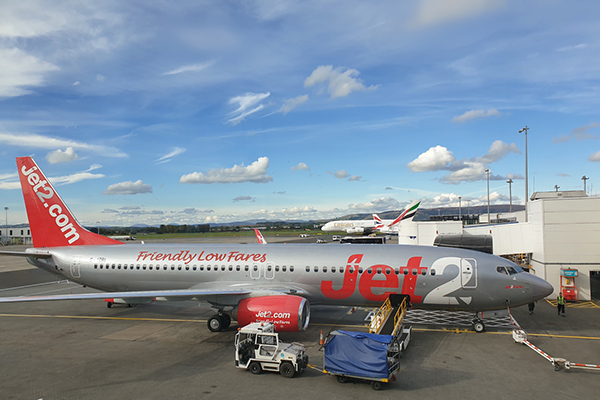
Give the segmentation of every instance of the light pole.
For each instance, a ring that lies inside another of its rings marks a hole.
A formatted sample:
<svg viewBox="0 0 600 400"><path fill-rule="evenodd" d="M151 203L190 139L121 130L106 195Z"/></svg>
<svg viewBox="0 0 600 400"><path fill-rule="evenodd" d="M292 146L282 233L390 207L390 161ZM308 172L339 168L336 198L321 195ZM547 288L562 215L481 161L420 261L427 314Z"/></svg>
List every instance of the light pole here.
<svg viewBox="0 0 600 400"><path fill-rule="evenodd" d="M587 177L584 175L581 179L583 180L584 184L584 191L587 195L586 186L586 181L589 180L589 177Z"/></svg>
<svg viewBox="0 0 600 400"><path fill-rule="evenodd" d="M5 211L5 235L7 239L5 240L8 240L8 225L7 212L9 208L10 207L4 207Z"/></svg>
<svg viewBox="0 0 600 400"><path fill-rule="evenodd" d="M459 219L462 223L461 210L461 196L458 196L459 204Z"/></svg>
<svg viewBox="0 0 600 400"><path fill-rule="evenodd" d="M490 204L489 185L490 169L486 169L485 171L487 175L487 208L488 220L488 224L491 224L490 215Z"/></svg>
<svg viewBox="0 0 600 400"><path fill-rule="evenodd" d="M526 223L528 220L528 215L527 206L529 197L528 192L528 160L527 139L527 135L529 128L526 126L520 130L519 133L523 133L524 131L525 137L525 186L526 194L525 199L526 213L525 215L526 219Z"/></svg>
<svg viewBox="0 0 600 400"><path fill-rule="evenodd" d="M510 179L505 182L509 184L509 203L510 205L509 212L512 213L512 192L511 188L513 181L514 180Z"/></svg>

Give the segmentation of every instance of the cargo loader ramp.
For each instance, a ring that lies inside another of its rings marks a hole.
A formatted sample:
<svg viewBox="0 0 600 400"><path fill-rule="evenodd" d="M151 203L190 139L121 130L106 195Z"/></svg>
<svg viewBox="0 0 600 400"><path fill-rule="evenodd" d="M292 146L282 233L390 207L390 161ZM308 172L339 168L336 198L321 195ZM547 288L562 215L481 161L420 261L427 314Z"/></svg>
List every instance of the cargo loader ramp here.
<svg viewBox="0 0 600 400"><path fill-rule="evenodd" d="M408 297L397 295L390 295L388 299L383 304L375 314L369 326L369 333L397 336L401 331L402 324L408 307Z"/></svg>

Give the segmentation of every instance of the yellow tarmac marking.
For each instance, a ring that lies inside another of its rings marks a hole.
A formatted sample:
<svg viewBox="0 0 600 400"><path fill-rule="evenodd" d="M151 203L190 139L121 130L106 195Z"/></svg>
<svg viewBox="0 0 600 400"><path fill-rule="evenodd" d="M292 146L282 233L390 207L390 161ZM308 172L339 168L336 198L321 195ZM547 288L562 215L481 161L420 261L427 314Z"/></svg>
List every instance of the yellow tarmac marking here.
<svg viewBox="0 0 600 400"><path fill-rule="evenodd" d="M596 304L596 301L581 301L579 302L566 302L565 307L567 308L565 309L572 308L576 308L580 309L591 308L591 309L596 308L600 309L600 305ZM557 305L557 300L550 300L546 299L546 301L554 307L558 306Z"/></svg>
<svg viewBox="0 0 600 400"><path fill-rule="evenodd" d="M205 323L208 321L204 319L182 319L160 318L144 318L122 317L94 316L80 316L58 315L14 314L0 314L0 317L44 318L79 319L102 320L144 321L159 322L182 322ZM414 331L429 332L454 333L465 333L480 334L469 329L457 328L442 328L438 329L428 328L413 328ZM527 336L538 337L595 340L600 340L600 337L567 335L549 334L542 334L528 333ZM361 328L368 329L368 326L364 325L323 324L313 324L320 326ZM503 335L512 335L512 332L485 332L482 334Z"/></svg>

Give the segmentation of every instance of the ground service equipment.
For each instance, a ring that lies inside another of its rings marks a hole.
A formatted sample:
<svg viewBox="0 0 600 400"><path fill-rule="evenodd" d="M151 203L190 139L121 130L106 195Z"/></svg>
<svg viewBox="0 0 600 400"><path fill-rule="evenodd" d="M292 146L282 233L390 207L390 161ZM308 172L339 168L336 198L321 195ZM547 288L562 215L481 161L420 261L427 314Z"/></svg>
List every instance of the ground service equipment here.
<svg viewBox="0 0 600 400"><path fill-rule="evenodd" d="M275 331L273 323L260 323L256 322L243 327L239 329L235 337L235 366L238 368L248 369L254 374L259 374L262 370L269 371L278 372L283 376L289 378L293 377L297 373L301 372L308 366L308 357L305 352L305 348L303 344L297 343L286 343L280 342L278 335Z"/></svg>

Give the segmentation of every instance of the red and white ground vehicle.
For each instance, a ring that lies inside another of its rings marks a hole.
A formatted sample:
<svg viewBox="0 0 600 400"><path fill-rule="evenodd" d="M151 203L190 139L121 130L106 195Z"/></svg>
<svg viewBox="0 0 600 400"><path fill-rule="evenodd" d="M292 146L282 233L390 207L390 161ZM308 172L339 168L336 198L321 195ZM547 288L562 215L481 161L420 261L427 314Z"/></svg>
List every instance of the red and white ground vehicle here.
<svg viewBox="0 0 600 400"><path fill-rule="evenodd" d="M235 367L242 368L250 370L253 374L259 374L262 370L269 371L278 372L283 376L289 378L293 377L296 372L300 373L308 366L308 357L305 352L305 348L303 344L297 343L286 343L280 342L278 335L274 329L274 324L270 323L262 323L256 322L239 329L235 339Z"/></svg>

